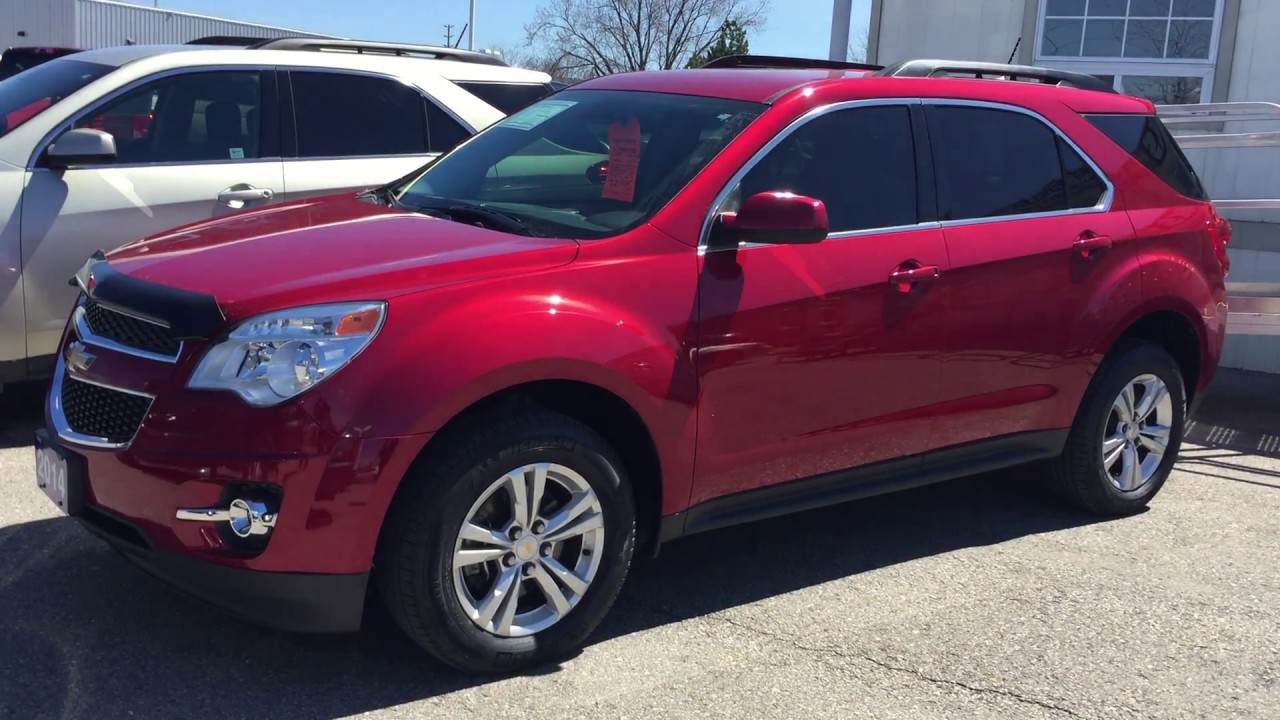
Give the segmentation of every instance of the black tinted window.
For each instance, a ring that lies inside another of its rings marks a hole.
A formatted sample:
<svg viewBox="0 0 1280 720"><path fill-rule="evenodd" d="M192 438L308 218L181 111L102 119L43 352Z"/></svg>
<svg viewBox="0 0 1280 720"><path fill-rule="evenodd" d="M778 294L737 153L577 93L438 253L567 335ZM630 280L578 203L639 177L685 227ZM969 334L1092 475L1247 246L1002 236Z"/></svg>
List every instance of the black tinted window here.
<svg viewBox="0 0 1280 720"><path fill-rule="evenodd" d="M1177 191L1192 198L1208 200L1208 196L1197 174L1163 123L1155 116L1135 115L1091 115L1087 118L1116 143Z"/></svg>
<svg viewBox="0 0 1280 720"><path fill-rule="evenodd" d="M787 137L748 172L724 210L731 210L744 199L760 192L786 191L822 200L826 206L832 233L912 225L917 222L915 153L909 109L905 105L851 109L828 114L811 121Z"/></svg>
<svg viewBox="0 0 1280 720"><path fill-rule="evenodd" d="M390 79L322 72L296 72L291 75L294 101L298 156L303 157L331 157L424 154L429 151L426 100L420 93L404 84Z"/></svg>
<svg viewBox="0 0 1280 720"><path fill-rule="evenodd" d="M261 112L263 108L261 75L256 71L216 71L188 73L161 79L124 95L92 111L75 122L74 127L102 130L114 136L119 163L192 162L251 160L263 157Z"/></svg>
<svg viewBox="0 0 1280 720"><path fill-rule="evenodd" d="M0 137L15 129L69 95L114 70L111 66L68 59L63 59L45 63L0 82Z"/></svg>
<svg viewBox="0 0 1280 720"><path fill-rule="evenodd" d="M1059 151L1066 188L1068 202L1071 208L1075 209L1095 207L1100 201L1107 190L1103 180L1065 140L1058 138Z"/></svg>
<svg viewBox="0 0 1280 720"><path fill-rule="evenodd" d="M470 137L471 133L462 126L459 122L433 103L428 102L426 106L429 131L429 138L431 153L443 153Z"/></svg>
<svg viewBox="0 0 1280 720"><path fill-rule="evenodd" d="M456 82L460 87L502 112L509 115L553 92L554 88L550 85L538 84L521 84L490 82Z"/></svg>
<svg viewBox="0 0 1280 720"><path fill-rule="evenodd" d="M930 107L930 132L938 175L940 216L943 221L1061 211L1068 208L1056 135L1048 126L1033 117L1012 111L967 107Z"/></svg>

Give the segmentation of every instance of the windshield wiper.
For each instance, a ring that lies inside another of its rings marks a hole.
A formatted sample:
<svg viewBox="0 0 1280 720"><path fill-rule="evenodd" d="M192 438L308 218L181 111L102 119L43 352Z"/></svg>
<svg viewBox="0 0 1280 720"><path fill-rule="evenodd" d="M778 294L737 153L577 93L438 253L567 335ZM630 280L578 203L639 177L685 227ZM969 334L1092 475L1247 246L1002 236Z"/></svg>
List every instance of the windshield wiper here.
<svg viewBox="0 0 1280 720"><path fill-rule="evenodd" d="M476 219L496 229L522 235L536 235L523 220L513 214L490 208L483 205L450 200L446 202L436 203L422 203L409 208L415 211L430 214L444 215L453 220L459 221L463 218Z"/></svg>

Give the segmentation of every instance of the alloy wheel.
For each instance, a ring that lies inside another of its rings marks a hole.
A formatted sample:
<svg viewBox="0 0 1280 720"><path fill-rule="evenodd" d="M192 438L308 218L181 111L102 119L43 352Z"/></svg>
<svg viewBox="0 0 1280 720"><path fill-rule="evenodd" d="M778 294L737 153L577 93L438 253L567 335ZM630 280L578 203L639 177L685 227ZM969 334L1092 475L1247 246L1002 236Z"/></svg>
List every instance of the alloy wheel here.
<svg viewBox="0 0 1280 720"><path fill-rule="evenodd" d="M1114 400L1103 432L1102 447L1102 470L1116 489L1127 494L1142 488L1154 478L1166 453L1173 424L1173 401L1167 384L1156 375L1144 373L1127 383Z"/></svg>
<svg viewBox="0 0 1280 720"><path fill-rule="evenodd" d="M600 568L605 536L604 518L599 498L584 477L566 466L553 463L531 463L515 469L492 482L469 510L456 537L452 566L455 591L464 611L478 628L501 637L526 637L558 624L583 598Z"/></svg>

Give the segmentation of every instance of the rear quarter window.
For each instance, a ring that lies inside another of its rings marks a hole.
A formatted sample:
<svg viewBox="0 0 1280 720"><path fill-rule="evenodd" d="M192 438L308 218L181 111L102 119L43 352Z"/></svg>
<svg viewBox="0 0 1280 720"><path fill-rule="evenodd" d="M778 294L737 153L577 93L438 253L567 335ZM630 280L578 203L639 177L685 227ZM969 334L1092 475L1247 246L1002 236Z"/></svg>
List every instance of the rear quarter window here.
<svg viewBox="0 0 1280 720"><path fill-rule="evenodd" d="M1186 196L1206 202L1210 199L1198 175L1165 125L1156 116L1142 115L1114 115L1092 114L1085 117L1097 128L1171 187Z"/></svg>
<svg viewBox="0 0 1280 720"><path fill-rule="evenodd" d="M526 83L478 82L457 81L457 85L503 113L509 115L554 92L556 88L551 84Z"/></svg>

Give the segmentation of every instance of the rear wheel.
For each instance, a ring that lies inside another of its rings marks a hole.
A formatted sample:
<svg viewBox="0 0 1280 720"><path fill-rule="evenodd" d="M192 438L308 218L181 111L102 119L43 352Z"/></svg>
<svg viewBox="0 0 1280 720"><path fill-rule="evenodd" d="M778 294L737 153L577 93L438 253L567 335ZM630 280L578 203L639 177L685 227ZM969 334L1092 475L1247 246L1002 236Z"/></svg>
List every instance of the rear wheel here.
<svg viewBox="0 0 1280 720"><path fill-rule="evenodd" d="M437 658L462 671L477 673L504 672L559 658L577 650L606 614L622 586L633 553L635 512L625 472L615 453L594 431L572 419L542 410L525 410L514 417L473 424L477 431L404 482L409 483L391 510L380 546L377 573L390 613L411 638Z"/></svg>
<svg viewBox="0 0 1280 720"><path fill-rule="evenodd" d="M1185 420L1185 389L1177 362L1162 348L1151 343L1126 341L1113 352L1099 369L1086 394L1064 453L1050 466L1050 478L1059 493L1078 507L1096 513L1111 515L1131 513L1147 505L1167 480L1180 448Z"/></svg>

